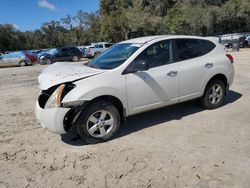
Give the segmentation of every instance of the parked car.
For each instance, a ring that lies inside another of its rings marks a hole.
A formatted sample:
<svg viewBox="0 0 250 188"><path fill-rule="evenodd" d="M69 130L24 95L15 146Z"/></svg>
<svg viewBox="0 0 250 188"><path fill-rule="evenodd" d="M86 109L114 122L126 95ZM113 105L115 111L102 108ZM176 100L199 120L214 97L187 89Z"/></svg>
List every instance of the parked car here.
<svg viewBox="0 0 250 188"><path fill-rule="evenodd" d="M239 42L241 48L246 48L250 47L247 37L240 37Z"/></svg>
<svg viewBox="0 0 250 188"><path fill-rule="evenodd" d="M247 42L249 47L250 47L250 36L247 36L246 39Z"/></svg>
<svg viewBox="0 0 250 188"><path fill-rule="evenodd" d="M95 56L99 54L100 53L104 52L105 51L113 45L113 43L103 42L100 42L96 43L91 43L91 45L95 47Z"/></svg>
<svg viewBox="0 0 250 188"><path fill-rule="evenodd" d="M83 48L84 52L84 57L91 58L92 58L96 56L105 51L113 45L113 43L101 42L99 43L91 43L91 45L89 46L85 46L87 47Z"/></svg>
<svg viewBox="0 0 250 188"><path fill-rule="evenodd" d="M5 54L1 54L0 57L0 66L23 66L32 65L32 63L28 57L21 51L19 52L13 52Z"/></svg>
<svg viewBox="0 0 250 188"><path fill-rule="evenodd" d="M90 49L95 47L91 46L77 46L78 50L79 48L82 53L83 53L83 57L92 57L92 51L91 53Z"/></svg>
<svg viewBox="0 0 250 188"><path fill-rule="evenodd" d="M50 50L51 49L46 49L42 50L39 50L35 52L37 61L39 61L41 57L41 56L45 56Z"/></svg>
<svg viewBox="0 0 250 188"><path fill-rule="evenodd" d="M64 47L60 48L56 48L52 49L47 53L44 53L46 54L40 56L39 62L42 64L51 64L55 62L66 61L71 61L75 62L79 61L79 59L83 57L83 55L81 51L76 47Z"/></svg>
<svg viewBox="0 0 250 188"><path fill-rule="evenodd" d="M23 51L23 52L25 55L27 59L30 59L28 60L32 62L32 63L36 62L36 58L35 53L34 55L32 51Z"/></svg>
<svg viewBox="0 0 250 188"><path fill-rule="evenodd" d="M83 52L83 56L87 58L93 58L96 54L95 55L96 50L94 46L87 46L83 49L84 51Z"/></svg>
<svg viewBox="0 0 250 188"><path fill-rule="evenodd" d="M230 40L222 40L221 43L224 47L230 49L228 48L233 48L233 45L234 41Z"/></svg>
<svg viewBox="0 0 250 188"><path fill-rule="evenodd" d="M55 133L62 134L67 132L72 126L76 126L79 135L88 143L95 143L109 140L116 134L121 124L126 122L126 117L161 107L179 103L190 100L199 98L203 107L210 109L214 109L223 105L224 98L230 86L233 82L234 76L233 58L230 54L225 54L224 50L217 40L208 38L189 36L152 36L128 40L115 45L85 65L72 65L65 63L56 63L45 68L38 78L41 91L36 104L36 117L41 123L43 127Z"/></svg>

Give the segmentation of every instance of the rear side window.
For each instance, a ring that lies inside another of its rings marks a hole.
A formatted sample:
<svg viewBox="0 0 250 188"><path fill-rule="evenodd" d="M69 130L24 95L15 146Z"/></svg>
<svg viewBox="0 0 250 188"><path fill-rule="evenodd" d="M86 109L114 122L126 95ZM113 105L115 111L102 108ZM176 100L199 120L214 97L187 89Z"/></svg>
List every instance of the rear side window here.
<svg viewBox="0 0 250 188"><path fill-rule="evenodd" d="M69 50L66 48L62 48L62 50L61 48L62 52L67 52Z"/></svg>
<svg viewBox="0 0 250 188"><path fill-rule="evenodd" d="M204 55L203 46L199 39L176 39L175 41L177 50L176 53L177 59L180 61L182 61L194 58L199 57L203 55Z"/></svg>
<svg viewBox="0 0 250 188"><path fill-rule="evenodd" d="M79 49L75 47L70 47L69 46L68 51L72 52L76 52L80 50Z"/></svg>
<svg viewBox="0 0 250 188"><path fill-rule="evenodd" d="M204 48L204 54L206 54L212 51L216 46L213 42L205 40L200 40Z"/></svg>
<svg viewBox="0 0 250 188"><path fill-rule="evenodd" d="M103 44L98 44L94 46L97 48L103 48Z"/></svg>
<svg viewBox="0 0 250 188"><path fill-rule="evenodd" d="M108 48L112 46L114 44L105 44L105 48Z"/></svg>

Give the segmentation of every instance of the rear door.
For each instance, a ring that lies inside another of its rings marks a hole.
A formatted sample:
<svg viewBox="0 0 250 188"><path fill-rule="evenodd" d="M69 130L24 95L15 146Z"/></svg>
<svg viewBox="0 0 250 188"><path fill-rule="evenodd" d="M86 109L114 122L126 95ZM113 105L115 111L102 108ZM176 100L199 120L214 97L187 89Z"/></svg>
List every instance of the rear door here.
<svg viewBox="0 0 250 188"><path fill-rule="evenodd" d="M206 74L213 69L213 63L207 58L206 54L214 48L213 43L211 44L210 49L207 49L203 40L197 39L175 39L175 56L180 68L179 70L180 88L180 101L183 101L198 97L201 93L201 90L203 87L205 75Z"/></svg>
<svg viewBox="0 0 250 188"><path fill-rule="evenodd" d="M154 44L145 49L129 66L132 66L138 62L143 61L147 63L149 67L149 70L126 74L127 95L127 99L129 108L129 115L164 106L170 104L177 103L179 95L179 80L178 69L177 65L173 61L173 55L172 40L164 40L166 41L161 41Z"/></svg>

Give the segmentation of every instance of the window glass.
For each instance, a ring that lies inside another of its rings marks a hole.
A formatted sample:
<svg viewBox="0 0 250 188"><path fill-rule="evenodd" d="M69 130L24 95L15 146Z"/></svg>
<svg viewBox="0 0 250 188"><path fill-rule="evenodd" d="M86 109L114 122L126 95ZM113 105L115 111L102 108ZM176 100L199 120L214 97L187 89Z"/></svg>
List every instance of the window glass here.
<svg viewBox="0 0 250 188"><path fill-rule="evenodd" d="M98 56L91 61L87 64L86 65L94 68L103 69L112 69L117 67L124 63L127 59L131 56L139 49L138 45L133 44L129 43L120 43L122 44L118 44L114 45L103 53Z"/></svg>
<svg viewBox="0 0 250 188"><path fill-rule="evenodd" d="M145 49L134 61L135 63L139 61L145 61L148 65L149 68L152 68L168 64L173 62L172 47L172 42L169 40L165 40L167 41L161 41L154 44Z"/></svg>
<svg viewBox="0 0 250 188"><path fill-rule="evenodd" d="M72 52L74 51L74 48L73 47L69 47L67 50L67 51Z"/></svg>
<svg viewBox="0 0 250 188"><path fill-rule="evenodd" d="M62 52L67 52L68 50L68 48L62 48L62 50L61 48Z"/></svg>
<svg viewBox="0 0 250 188"><path fill-rule="evenodd" d="M178 56L180 61L186 60L198 57L204 55L203 49L203 45L202 47L200 40L196 39L176 39L176 44Z"/></svg>
<svg viewBox="0 0 250 188"><path fill-rule="evenodd" d="M51 49L49 52L50 55L55 55L59 53L58 49Z"/></svg>
<svg viewBox="0 0 250 188"><path fill-rule="evenodd" d="M10 54L2 54L2 58L5 59L10 58Z"/></svg>
<svg viewBox="0 0 250 188"><path fill-rule="evenodd" d="M200 40L203 46L204 46L205 54L206 54L212 51L216 46L213 42L205 40Z"/></svg>
<svg viewBox="0 0 250 188"><path fill-rule="evenodd" d="M99 44L98 47L99 48L103 48L103 44Z"/></svg>
<svg viewBox="0 0 250 188"><path fill-rule="evenodd" d="M69 50L71 52L78 52L78 48L74 47L70 47Z"/></svg>
<svg viewBox="0 0 250 188"><path fill-rule="evenodd" d="M114 44L110 43L109 44L105 44L105 47L108 48L112 46Z"/></svg>

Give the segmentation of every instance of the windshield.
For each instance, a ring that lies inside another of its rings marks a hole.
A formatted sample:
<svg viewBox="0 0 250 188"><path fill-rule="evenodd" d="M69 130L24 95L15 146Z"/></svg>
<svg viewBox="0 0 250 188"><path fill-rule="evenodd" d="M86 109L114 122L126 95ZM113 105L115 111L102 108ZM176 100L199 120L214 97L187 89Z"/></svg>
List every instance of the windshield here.
<svg viewBox="0 0 250 188"><path fill-rule="evenodd" d="M127 59L139 49L142 45L142 44L123 43L122 44L118 44L114 45L109 49L103 53L98 56L86 65L94 68L103 69L112 69L117 67L124 63Z"/></svg>

